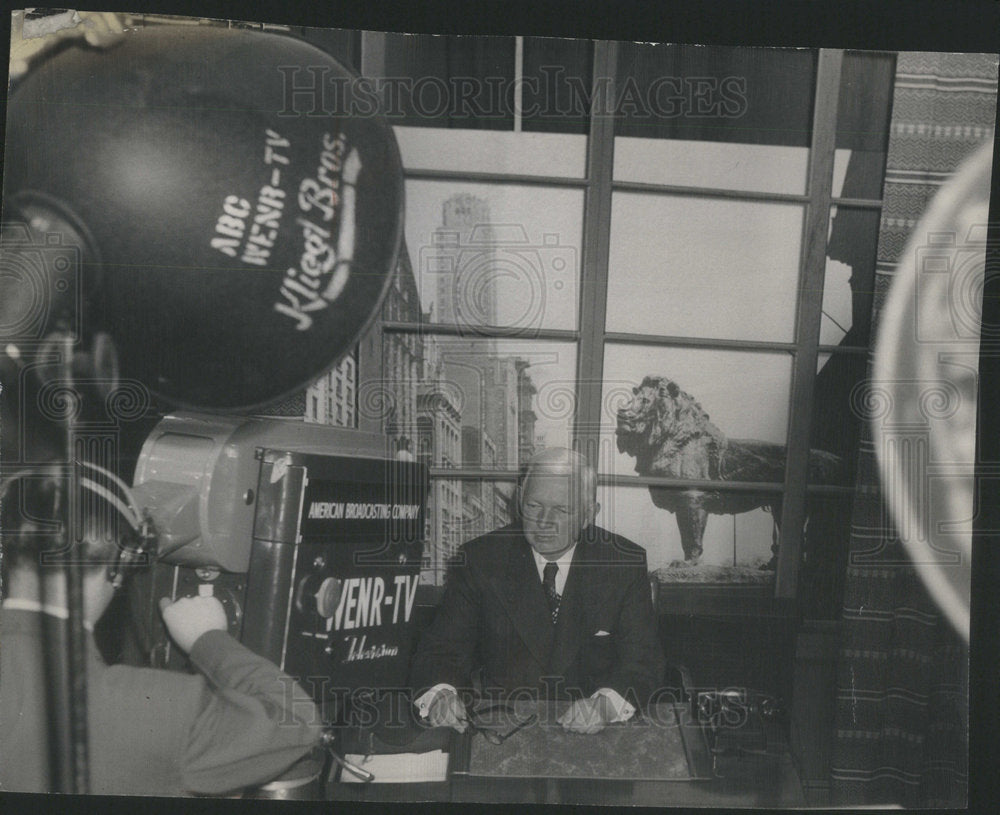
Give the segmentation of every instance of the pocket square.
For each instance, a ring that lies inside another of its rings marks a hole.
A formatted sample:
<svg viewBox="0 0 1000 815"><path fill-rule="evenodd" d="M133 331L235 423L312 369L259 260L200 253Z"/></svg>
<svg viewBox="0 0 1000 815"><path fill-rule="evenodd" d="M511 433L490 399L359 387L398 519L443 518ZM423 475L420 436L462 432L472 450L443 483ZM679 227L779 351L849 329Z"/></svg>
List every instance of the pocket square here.
<svg viewBox="0 0 1000 815"><path fill-rule="evenodd" d="M610 632L607 631L602 629L603 630L599 630L593 635L599 637L603 637L610 636Z"/></svg>

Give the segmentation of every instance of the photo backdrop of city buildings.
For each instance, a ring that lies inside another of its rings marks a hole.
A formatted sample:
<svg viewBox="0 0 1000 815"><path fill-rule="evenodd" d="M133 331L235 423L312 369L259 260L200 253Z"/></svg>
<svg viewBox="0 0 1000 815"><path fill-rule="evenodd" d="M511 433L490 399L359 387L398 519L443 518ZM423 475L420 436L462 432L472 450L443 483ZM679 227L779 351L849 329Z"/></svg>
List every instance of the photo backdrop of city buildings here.
<svg viewBox="0 0 1000 815"><path fill-rule="evenodd" d="M468 194L457 194L442 202L441 224L433 237L433 264L423 271L423 285L434 285L433 304L424 311L409 251L403 246L393 282L376 320L351 352L305 390L267 411L269 415L302 417L304 421L365 430L386 435L391 455L419 460L431 467L516 471L545 440L536 434L535 389L528 360L500 350L496 340L477 336L475 326L497 326L496 279L492 276L493 232L488 201ZM426 512L422 581L441 585L449 557L468 539L510 522L513 516L514 484L506 480L434 478L431 483ZM438 323L461 327L456 336L414 332L395 332L386 328L399 324Z"/></svg>

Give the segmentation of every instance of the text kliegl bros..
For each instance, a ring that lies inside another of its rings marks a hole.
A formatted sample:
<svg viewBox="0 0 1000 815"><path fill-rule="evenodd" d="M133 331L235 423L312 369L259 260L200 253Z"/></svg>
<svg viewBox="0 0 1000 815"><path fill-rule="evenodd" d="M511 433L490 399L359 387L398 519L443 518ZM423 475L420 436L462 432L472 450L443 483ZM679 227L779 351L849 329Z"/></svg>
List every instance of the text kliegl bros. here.
<svg viewBox="0 0 1000 815"><path fill-rule="evenodd" d="M302 237L298 263L285 271L274 310L293 320L297 331L305 331L312 327L316 315L338 299L348 283L354 254L356 234L356 189L363 163L356 148L349 148L345 133L325 133L322 138L319 162L314 175L301 179L297 199L299 214L294 221ZM289 163L290 141L268 128L265 134L263 161L268 173L268 182L260 188L255 205L237 195L225 196L211 242L212 248L227 256L260 267L268 263L279 234L287 196L282 186ZM340 215L336 236L336 246L332 245L332 235L338 210Z"/></svg>

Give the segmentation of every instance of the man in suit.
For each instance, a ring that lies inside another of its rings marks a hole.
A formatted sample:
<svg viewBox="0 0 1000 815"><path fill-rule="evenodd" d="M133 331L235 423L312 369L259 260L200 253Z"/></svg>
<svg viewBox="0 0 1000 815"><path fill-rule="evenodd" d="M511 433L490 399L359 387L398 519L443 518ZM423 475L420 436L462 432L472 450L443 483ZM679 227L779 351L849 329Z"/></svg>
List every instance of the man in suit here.
<svg viewBox="0 0 1000 815"><path fill-rule="evenodd" d="M85 628L89 633L86 645L87 718L90 792L100 794L169 795L227 793L270 781L319 744L322 723L311 697L275 666L229 637L225 611L217 598L206 596L160 601L163 620L176 646L187 654L197 675L103 663L92 630L114 596L118 540L107 513L88 515L72 555L81 561ZM26 518L54 518L50 486L43 481L24 493L15 488L4 496L4 597L0 622L0 727L4 751L0 766L0 790L49 793L58 786L56 770L68 760L54 761L62 743L58 713L68 705L66 574L62 563L41 562L40 551L53 545L52 537Z"/></svg>
<svg viewBox="0 0 1000 815"><path fill-rule="evenodd" d="M461 732L467 725L466 708L460 697L475 672L481 676L483 690L509 694L527 689L543 698L570 698L573 702L559 720L566 730L595 733L610 723L629 719L661 683L664 663L648 581L645 553L638 545L593 525L600 507L596 500L596 474L581 454L562 448L549 448L532 458L517 492L521 521L465 543L448 578L445 593L434 620L423 636L412 660L410 679L419 713L434 726L449 726Z"/></svg>

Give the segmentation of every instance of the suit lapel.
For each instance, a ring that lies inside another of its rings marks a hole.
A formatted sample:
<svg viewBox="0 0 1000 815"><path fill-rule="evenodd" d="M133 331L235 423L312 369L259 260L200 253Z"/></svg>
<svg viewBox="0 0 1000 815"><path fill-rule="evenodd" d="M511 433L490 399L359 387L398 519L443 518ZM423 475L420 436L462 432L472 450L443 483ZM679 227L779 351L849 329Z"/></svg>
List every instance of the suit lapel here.
<svg viewBox="0 0 1000 815"><path fill-rule="evenodd" d="M505 572L498 588L499 598L519 635L541 666L548 666L553 640L553 626L544 624L549 618L549 609L529 544L520 535L512 539Z"/></svg>

